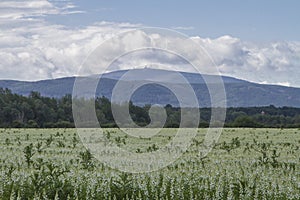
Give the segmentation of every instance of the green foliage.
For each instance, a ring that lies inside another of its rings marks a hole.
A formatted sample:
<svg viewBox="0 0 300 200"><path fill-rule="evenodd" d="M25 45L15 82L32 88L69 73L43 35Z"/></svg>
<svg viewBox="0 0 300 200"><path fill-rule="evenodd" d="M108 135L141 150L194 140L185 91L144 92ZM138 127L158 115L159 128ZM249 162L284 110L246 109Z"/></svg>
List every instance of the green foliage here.
<svg viewBox="0 0 300 200"><path fill-rule="evenodd" d="M50 137L46 139L46 146L49 147L53 141L54 140L52 135L50 135Z"/></svg>
<svg viewBox="0 0 300 200"><path fill-rule="evenodd" d="M220 144L220 149L226 150L228 153L232 150L240 147L241 143L239 139L239 137L235 137L237 138L232 138L231 142L230 143L226 143L226 141L224 141L224 142Z"/></svg>
<svg viewBox="0 0 300 200"><path fill-rule="evenodd" d="M127 173L122 173L115 179L111 179L110 182L110 189L116 199L126 199L127 197L131 197L134 191L133 184L133 182L129 174Z"/></svg>
<svg viewBox="0 0 300 200"><path fill-rule="evenodd" d="M72 139L72 145L74 149L79 142L79 140L76 134L75 133Z"/></svg>
<svg viewBox="0 0 300 200"><path fill-rule="evenodd" d="M79 156L81 160L80 163L82 164L83 168L83 169L87 169L90 170L94 168L93 160L92 162L93 157L90 151L88 150L87 150L83 152L80 152Z"/></svg>
<svg viewBox="0 0 300 200"><path fill-rule="evenodd" d="M74 123L72 111L72 99L71 95L66 95L58 99L41 96L38 92L33 92L27 97L15 94L9 90L0 88L0 127L20 128L24 127L29 128L70 128L74 127ZM245 108L227 108L225 127L265 127L284 128L282 127L293 128L300 127L300 108L283 107L279 108L271 105L270 106ZM107 97L96 97L95 104L96 115L102 128L112 128L117 127L112 114L111 107L111 103ZM129 101L129 113L133 121L140 126L145 126L150 123L149 110L152 105L137 106ZM181 119L181 109L177 107L172 107L172 105L166 105L165 108L167 114L167 118L164 127L169 128L175 128L179 127ZM200 108L201 118L198 126L203 128L210 126L211 112L212 108ZM191 123L181 124L185 127L191 126ZM221 123L215 122L212 126L220 126ZM127 127L131 125L125 122L122 126ZM86 127L91 127L92 125L86 123Z"/></svg>
<svg viewBox="0 0 300 200"><path fill-rule="evenodd" d="M42 142L38 142L36 145L36 151L40 154L42 152L43 148L42 147L43 143Z"/></svg>
<svg viewBox="0 0 300 200"><path fill-rule="evenodd" d="M33 150L33 145L31 142L31 144L25 147L23 151L26 162L28 167L29 167L32 162L32 158L35 153L34 148Z"/></svg>

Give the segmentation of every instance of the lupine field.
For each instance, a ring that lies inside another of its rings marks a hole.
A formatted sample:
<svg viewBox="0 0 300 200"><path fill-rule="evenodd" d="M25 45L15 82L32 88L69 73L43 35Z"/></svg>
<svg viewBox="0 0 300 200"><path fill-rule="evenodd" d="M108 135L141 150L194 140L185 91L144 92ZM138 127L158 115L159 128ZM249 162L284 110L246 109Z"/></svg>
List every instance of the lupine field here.
<svg viewBox="0 0 300 200"><path fill-rule="evenodd" d="M192 144L188 151L184 153L182 157L172 164L158 171L147 173L134 174L121 172L104 165L100 161L96 160L90 152L84 148L77 134L75 129L0 129L0 199L111 199L203 199L300 199L300 129L229 129L224 129L219 141L214 144L213 149L206 157L199 157L199 148L201 147L206 130L199 128L197 137L193 139ZM156 151L173 138L174 129L165 129L159 134L149 139L132 138L122 133L117 129L106 129L105 133L107 138L122 148L139 153Z"/></svg>

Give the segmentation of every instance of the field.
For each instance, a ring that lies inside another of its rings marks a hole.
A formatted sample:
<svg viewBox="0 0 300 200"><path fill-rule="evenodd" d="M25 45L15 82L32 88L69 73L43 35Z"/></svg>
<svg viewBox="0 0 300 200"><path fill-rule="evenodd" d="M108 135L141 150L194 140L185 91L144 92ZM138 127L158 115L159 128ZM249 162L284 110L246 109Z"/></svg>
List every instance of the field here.
<svg viewBox="0 0 300 200"><path fill-rule="evenodd" d="M93 157L90 152L85 149L80 141L75 129L0 129L0 199L113 199L261 199L300 199L300 129L224 129L219 141L213 145L213 150L205 157L199 157L199 149L202 144L206 129L200 129L190 148L175 162L161 170L147 173L136 173L132 174L120 172L104 165ZM116 129L105 129L106 137L120 147L136 153L155 152L171 140L176 129L165 129L157 135L149 139L134 138L121 133Z"/></svg>

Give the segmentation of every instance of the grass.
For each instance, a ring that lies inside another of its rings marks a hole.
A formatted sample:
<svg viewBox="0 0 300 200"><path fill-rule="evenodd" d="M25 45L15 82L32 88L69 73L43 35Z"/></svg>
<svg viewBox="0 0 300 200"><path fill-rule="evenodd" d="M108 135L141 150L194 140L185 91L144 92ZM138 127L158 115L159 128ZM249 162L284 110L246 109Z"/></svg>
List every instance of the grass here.
<svg viewBox="0 0 300 200"><path fill-rule="evenodd" d="M0 129L0 199L300 199L300 130L296 129L224 129L219 141L213 146L213 150L204 158L199 157L199 151L207 129L199 129L197 135L193 140L189 149L180 158L170 165L160 170L149 173L136 174L124 173L114 170L97 160L85 149L76 133L76 129ZM164 129L158 134L151 138L135 137L129 136L116 129L104 129L106 139L122 148L134 153L155 152L170 142L176 133L176 129Z"/></svg>

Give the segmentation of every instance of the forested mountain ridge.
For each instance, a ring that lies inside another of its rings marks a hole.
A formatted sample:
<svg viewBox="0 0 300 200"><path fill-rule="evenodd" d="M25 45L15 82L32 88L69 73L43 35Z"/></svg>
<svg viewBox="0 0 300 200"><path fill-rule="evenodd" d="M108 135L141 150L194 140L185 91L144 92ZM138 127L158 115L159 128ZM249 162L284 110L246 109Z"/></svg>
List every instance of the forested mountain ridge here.
<svg viewBox="0 0 300 200"><path fill-rule="evenodd" d="M279 106L283 106L300 107L300 88L287 87L274 85L267 85L254 83L229 77L222 76L222 79L225 85L227 105L229 107L243 107L266 106L270 105ZM31 91L37 91L43 96L59 98L72 93L75 77L67 77L63 78L30 82L7 80L0 80L0 87L9 89L14 93L28 96ZM156 84L150 84L143 86L131 97L134 104L142 106L146 104L159 104L163 105L170 104L174 106L178 106L178 102L172 93L166 88ZM180 72L191 85L195 92L199 101L200 107L210 107L210 97L205 83L203 77L212 81L214 81L215 77L211 75L201 75L192 73ZM100 97L104 96L110 99L113 88L127 70L117 71L105 74L102 75L96 92L96 96ZM152 69L135 69L142 75L134 78L136 80L129 80L126 82L135 81L143 81L148 75L159 77L166 82L170 82L173 84L184 84L171 78L172 71Z"/></svg>

